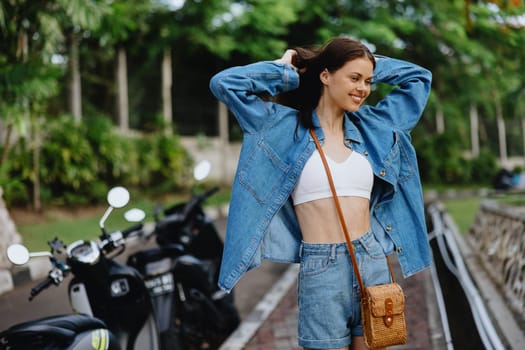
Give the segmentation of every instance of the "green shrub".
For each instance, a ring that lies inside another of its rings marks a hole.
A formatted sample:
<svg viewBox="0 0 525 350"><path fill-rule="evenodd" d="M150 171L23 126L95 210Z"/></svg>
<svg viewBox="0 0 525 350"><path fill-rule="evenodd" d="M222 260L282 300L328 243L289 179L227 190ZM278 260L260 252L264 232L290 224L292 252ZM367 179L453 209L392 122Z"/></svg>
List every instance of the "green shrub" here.
<svg viewBox="0 0 525 350"><path fill-rule="evenodd" d="M487 150L482 150L479 155L471 160L471 178L472 182L480 184L490 184L494 178L498 170L497 159L494 155Z"/></svg>
<svg viewBox="0 0 525 350"><path fill-rule="evenodd" d="M132 179L133 170L138 167L135 160L130 140L114 131L110 118L102 116L95 116L86 120L86 137L92 148L96 157L97 163L97 178L103 182L112 185L120 183L136 184L138 182Z"/></svg>
<svg viewBox="0 0 525 350"><path fill-rule="evenodd" d="M172 184L175 186L183 185L186 180L188 179L191 173L192 160L186 150L183 148L177 135L163 135L156 138L156 146L158 153L158 158L161 166L152 175L154 183L165 183Z"/></svg>
<svg viewBox="0 0 525 350"><path fill-rule="evenodd" d="M43 139L40 158L41 162L40 171L40 177L41 185L50 189L52 197L51 201L63 204L84 204L97 200L91 191L91 184L97 180L97 159L92 147L86 138L86 132L84 124L80 123L69 117L65 116L48 122Z"/></svg>
<svg viewBox="0 0 525 350"><path fill-rule="evenodd" d="M40 185L41 199L42 203L65 204L85 204L103 201L108 189L115 185L141 188L147 190L171 190L184 185L191 173L192 160L182 145L177 135L164 135L159 133L124 135L117 132L109 118L102 116L87 118L82 123L75 122L72 117L65 116L50 121L44 125L41 131L42 139L40 158ZM5 186L5 198L8 203L23 205L30 202L34 180L33 157L28 138L20 138L12 148L4 178L16 179L12 186L6 186L0 173L0 186Z"/></svg>
<svg viewBox="0 0 525 350"><path fill-rule="evenodd" d="M450 134L444 133L435 135L425 138L416 145L421 176L423 182L435 184L460 185L465 184L475 184L490 185L491 182L497 170L497 162L496 157L486 150L483 150L478 157L471 159L466 159L461 153L462 148L457 139Z"/></svg>
<svg viewBox="0 0 525 350"><path fill-rule="evenodd" d="M456 138L448 134L444 133L442 134L436 134L422 139L420 143L416 145L418 159L422 180L429 183L452 183L463 182L465 179L466 169L460 153Z"/></svg>

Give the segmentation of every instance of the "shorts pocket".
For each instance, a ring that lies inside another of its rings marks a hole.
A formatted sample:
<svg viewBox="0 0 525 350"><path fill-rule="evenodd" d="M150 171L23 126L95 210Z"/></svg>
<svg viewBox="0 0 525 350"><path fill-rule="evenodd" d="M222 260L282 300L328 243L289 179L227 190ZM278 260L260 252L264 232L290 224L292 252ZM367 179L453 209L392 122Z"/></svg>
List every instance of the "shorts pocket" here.
<svg viewBox="0 0 525 350"><path fill-rule="evenodd" d="M331 262L330 256L318 255L303 255L300 265L300 271L302 275L309 276L319 274L327 270Z"/></svg>
<svg viewBox="0 0 525 350"><path fill-rule="evenodd" d="M384 259L385 257L382 247L373 234L371 234L371 236L366 239L362 244L366 252L370 258L375 259Z"/></svg>

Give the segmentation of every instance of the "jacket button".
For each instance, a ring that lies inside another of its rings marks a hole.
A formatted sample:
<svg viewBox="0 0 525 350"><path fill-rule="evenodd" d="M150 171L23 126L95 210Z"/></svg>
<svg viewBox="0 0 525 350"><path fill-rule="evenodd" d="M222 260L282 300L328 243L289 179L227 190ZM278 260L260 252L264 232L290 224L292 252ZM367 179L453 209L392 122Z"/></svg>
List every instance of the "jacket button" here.
<svg viewBox="0 0 525 350"><path fill-rule="evenodd" d="M363 153L366 157L367 156L369 155L368 151L365 150Z"/></svg>
<svg viewBox="0 0 525 350"><path fill-rule="evenodd" d="M391 225L387 225L386 228L387 231L391 231L392 230L392 226Z"/></svg>
<svg viewBox="0 0 525 350"><path fill-rule="evenodd" d="M380 176L384 177L386 175L386 171L385 170L381 170L380 172Z"/></svg>
<svg viewBox="0 0 525 350"><path fill-rule="evenodd" d="M398 253L402 253L403 251L402 247L397 247L397 249L396 249Z"/></svg>

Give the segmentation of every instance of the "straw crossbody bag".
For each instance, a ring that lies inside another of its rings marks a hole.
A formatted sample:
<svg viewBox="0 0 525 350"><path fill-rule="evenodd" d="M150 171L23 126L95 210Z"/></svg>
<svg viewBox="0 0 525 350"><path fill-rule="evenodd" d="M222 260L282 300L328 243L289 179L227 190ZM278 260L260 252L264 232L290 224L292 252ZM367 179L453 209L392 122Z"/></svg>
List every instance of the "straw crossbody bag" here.
<svg viewBox="0 0 525 350"><path fill-rule="evenodd" d="M405 297L401 286L395 282L395 278L391 264L388 255L386 257L392 280L392 283L365 287L360 274L350 237L345 222L342 211L336 192L330 170L323 151L314 130L310 131L322 160L328 179L335 203L337 211L345 237L354 270L359 284L361 295L361 315L364 337L367 346L372 349L407 343L407 335L404 309L405 311Z"/></svg>

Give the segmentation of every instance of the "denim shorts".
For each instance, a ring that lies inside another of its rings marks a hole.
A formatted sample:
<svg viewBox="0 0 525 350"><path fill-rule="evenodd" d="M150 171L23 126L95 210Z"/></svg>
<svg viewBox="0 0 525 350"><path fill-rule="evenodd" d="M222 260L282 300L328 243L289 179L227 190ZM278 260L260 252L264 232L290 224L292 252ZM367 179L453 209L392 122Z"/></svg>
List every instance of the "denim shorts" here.
<svg viewBox="0 0 525 350"><path fill-rule="evenodd" d="M363 336L360 311L360 294L359 285L353 269L346 243L324 244L313 244L303 242L301 248L301 259L298 283L298 342L301 347L323 349L344 347L350 345L352 336ZM389 283L391 279L385 255L380 245L371 231L357 239L352 241L356 258L363 281L366 286Z"/></svg>

